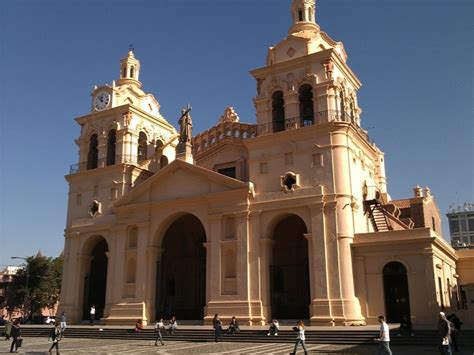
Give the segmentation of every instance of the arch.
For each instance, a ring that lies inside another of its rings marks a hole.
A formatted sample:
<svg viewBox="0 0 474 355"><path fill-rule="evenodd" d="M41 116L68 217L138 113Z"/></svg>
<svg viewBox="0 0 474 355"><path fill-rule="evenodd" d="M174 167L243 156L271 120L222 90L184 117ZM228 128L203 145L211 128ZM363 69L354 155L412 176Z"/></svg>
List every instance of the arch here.
<svg viewBox="0 0 474 355"><path fill-rule="evenodd" d="M313 93L313 89L312 85L308 84L303 84L299 89L299 93L298 100L299 98L299 103L300 123L302 127L307 126L313 125L314 121L314 114Z"/></svg>
<svg viewBox="0 0 474 355"><path fill-rule="evenodd" d="M97 134L93 134L90 138L89 143L89 148L87 162L87 170L96 169L98 165L98 136Z"/></svg>
<svg viewBox="0 0 474 355"><path fill-rule="evenodd" d="M140 131L139 135L138 144L138 149L137 153L138 157L138 163L147 159L147 136L145 132L141 131Z"/></svg>
<svg viewBox="0 0 474 355"><path fill-rule="evenodd" d="M271 254L270 273L271 317L278 319L309 319L310 292L308 254L308 243L305 236L308 230L304 221L298 216L294 214L289 214L281 217L276 224L272 232L273 245Z"/></svg>
<svg viewBox="0 0 474 355"><path fill-rule="evenodd" d="M122 78L126 78L127 74L127 69L125 65L122 70Z"/></svg>
<svg viewBox="0 0 474 355"><path fill-rule="evenodd" d="M108 261L108 256L107 256L109 249L108 244L105 238L101 236L93 236L83 247L84 255L90 257L89 268L84 277L83 304L83 319L89 319L89 310L92 305L95 305L97 318L102 318L105 306L107 277Z"/></svg>
<svg viewBox="0 0 474 355"><path fill-rule="evenodd" d="M408 282L407 269L404 264L398 261L393 261L386 263L383 269L383 285L384 289L385 311L387 322L394 323L400 322L402 317L405 315L410 317L410 306Z"/></svg>
<svg viewBox="0 0 474 355"><path fill-rule="evenodd" d="M130 77L133 78L134 78L135 74L135 68L132 66L131 65L130 72Z"/></svg>
<svg viewBox="0 0 474 355"><path fill-rule="evenodd" d="M299 22L303 21L303 10L300 8L298 8L298 20Z"/></svg>
<svg viewBox="0 0 474 355"><path fill-rule="evenodd" d="M206 234L205 229L199 218L191 214L181 214L173 219L166 228L161 243L161 248L163 252L161 260L157 263L156 302L157 317L170 317L174 315L179 319L203 320L204 314L206 283L206 250L203 245L206 241Z"/></svg>
<svg viewBox="0 0 474 355"><path fill-rule="evenodd" d="M115 163L116 145L116 131L115 129L111 129L108 134L107 141L107 155L106 162L107 166L116 164Z"/></svg>
<svg viewBox="0 0 474 355"><path fill-rule="evenodd" d="M272 124L273 132L279 132L285 130L285 115L284 102L283 91L279 90L272 93Z"/></svg>
<svg viewBox="0 0 474 355"><path fill-rule="evenodd" d="M168 165L168 159L166 155L162 155L160 159L160 168L163 168Z"/></svg>
<svg viewBox="0 0 474 355"><path fill-rule="evenodd" d="M164 144L162 140L161 139L157 139L155 143L155 151L157 151L162 147L163 147Z"/></svg>

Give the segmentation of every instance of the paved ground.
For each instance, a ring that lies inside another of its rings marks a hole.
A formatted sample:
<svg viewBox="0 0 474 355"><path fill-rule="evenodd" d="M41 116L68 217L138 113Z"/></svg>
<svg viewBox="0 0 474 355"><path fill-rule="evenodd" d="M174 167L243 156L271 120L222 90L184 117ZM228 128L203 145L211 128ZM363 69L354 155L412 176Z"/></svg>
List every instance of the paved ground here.
<svg viewBox="0 0 474 355"><path fill-rule="evenodd" d="M138 340L131 341L125 340L71 339L65 338L60 343L61 353L78 354L151 354L269 354L275 354L279 355L288 354L292 351L292 346L288 344L239 343L228 343L224 342L214 343L200 343L168 341L162 346L155 347L152 341ZM311 354L344 354L375 355L377 346L360 346L307 344L308 349ZM51 344L47 339L35 338L24 338L24 345L18 352L26 354L46 354ZM434 355L438 354L436 347L419 347L393 346L392 350L393 354L414 355ZM9 353L10 342L4 340L0 342L0 354ZM454 354L467 355L474 355L474 349L462 351ZM298 354L303 354L302 349L299 348Z"/></svg>

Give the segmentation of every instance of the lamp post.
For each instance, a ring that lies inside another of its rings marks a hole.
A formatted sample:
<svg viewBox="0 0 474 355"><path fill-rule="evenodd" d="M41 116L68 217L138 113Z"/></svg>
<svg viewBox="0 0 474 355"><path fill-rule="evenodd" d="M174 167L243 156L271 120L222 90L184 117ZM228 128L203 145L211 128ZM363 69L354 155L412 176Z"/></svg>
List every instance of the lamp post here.
<svg viewBox="0 0 474 355"><path fill-rule="evenodd" d="M25 305L28 305L29 299L29 263L28 258L15 256L12 256L11 259L20 259L25 261L26 263L26 290L25 301ZM27 308L29 307L24 307Z"/></svg>

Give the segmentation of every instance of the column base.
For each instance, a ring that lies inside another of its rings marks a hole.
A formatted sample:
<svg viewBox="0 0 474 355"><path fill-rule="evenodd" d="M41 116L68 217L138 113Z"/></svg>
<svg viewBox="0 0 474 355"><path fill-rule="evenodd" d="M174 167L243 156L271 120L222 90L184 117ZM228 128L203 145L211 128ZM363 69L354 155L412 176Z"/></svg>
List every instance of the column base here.
<svg viewBox="0 0 474 355"><path fill-rule="evenodd" d="M312 325L337 326L347 326L366 325L366 321L362 315L359 300L356 298L352 300L340 300L318 299L311 300L310 311L311 316L310 321Z"/></svg>
<svg viewBox="0 0 474 355"><path fill-rule="evenodd" d="M204 321L205 324L211 324L215 314L219 314L220 320L225 324L230 321L233 316L235 316L241 325L266 325L266 320L264 316L262 305L260 301L248 301L230 300L228 301L210 301L206 307Z"/></svg>
<svg viewBox="0 0 474 355"><path fill-rule="evenodd" d="M135 302L131 303L121 303L110 305L106 305L104 312L104 317L100 319L104 324L109 325L134 325L137 319L142 319L144 325L148 325L148 320L146 316L146 311L144 302Z"/></svg>

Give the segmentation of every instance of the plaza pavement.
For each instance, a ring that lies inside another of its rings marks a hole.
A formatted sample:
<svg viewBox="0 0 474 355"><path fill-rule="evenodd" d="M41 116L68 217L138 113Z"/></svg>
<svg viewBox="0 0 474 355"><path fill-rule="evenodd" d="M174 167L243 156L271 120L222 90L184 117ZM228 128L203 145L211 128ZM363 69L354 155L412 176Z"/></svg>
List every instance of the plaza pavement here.
<svg viewBox="0 0 474 355"><path fill-rule="evenodd" d="M64 338L60 343L60 353L65 354L269 354L281 355L290 353L293 348L293 344L269 343L234 343L222 341L218 343L210 342L198 342L166 341L165 346L154 347L153 341L143 340L120 340ZM374 355L377 349L376 345L355 346L345 345L309 344L307 346L310 354L345 354ZM44 338L31 338L25 337L19 353L28 354L47 354L52 342ZM392 346L393 355L438 355L436 346L429 347L425 346L410 347L406 346ZM0 344L0 354L8 353L11 342L1 339ZM474 349L469 350L465 349L455 355L474 355ZM297 354L303 354L301 346Z"/></svg>

